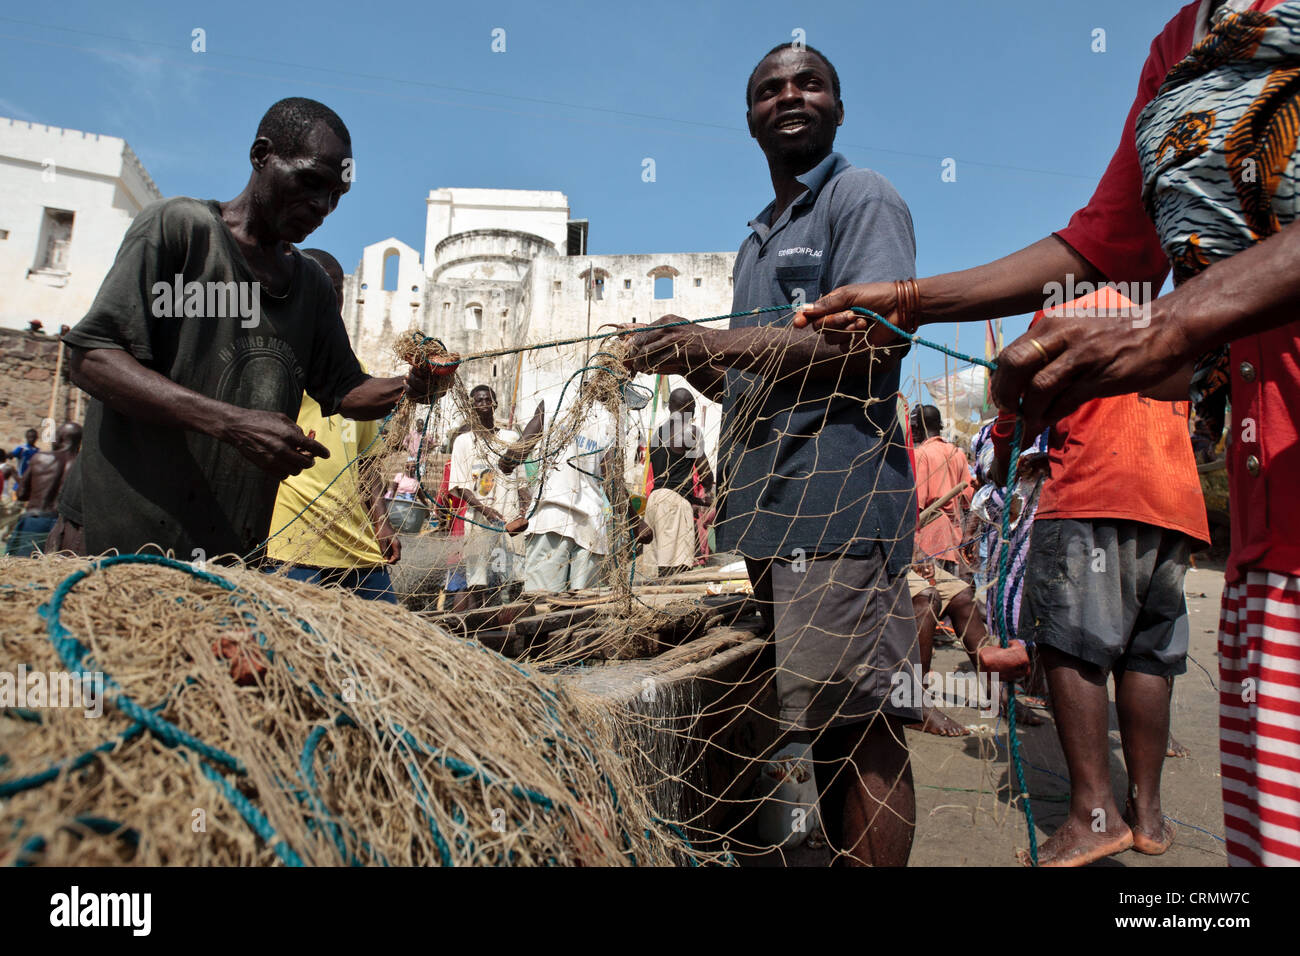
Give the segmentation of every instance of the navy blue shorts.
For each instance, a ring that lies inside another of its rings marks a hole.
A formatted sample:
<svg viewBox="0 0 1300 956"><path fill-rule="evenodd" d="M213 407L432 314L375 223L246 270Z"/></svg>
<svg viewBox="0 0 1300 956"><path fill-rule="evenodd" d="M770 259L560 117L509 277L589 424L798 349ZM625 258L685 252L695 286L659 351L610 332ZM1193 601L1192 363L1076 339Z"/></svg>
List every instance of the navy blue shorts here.
<svg viewBox="0 0 1300 956"><path fill-rule="evenodd" d="M289 578L319 585L336 585L352 591L362 598L396 604L398 600L393 590L388 569L385 565L371 568L345 569L318 568L302 565L287 565L280 568Z"/></svg>

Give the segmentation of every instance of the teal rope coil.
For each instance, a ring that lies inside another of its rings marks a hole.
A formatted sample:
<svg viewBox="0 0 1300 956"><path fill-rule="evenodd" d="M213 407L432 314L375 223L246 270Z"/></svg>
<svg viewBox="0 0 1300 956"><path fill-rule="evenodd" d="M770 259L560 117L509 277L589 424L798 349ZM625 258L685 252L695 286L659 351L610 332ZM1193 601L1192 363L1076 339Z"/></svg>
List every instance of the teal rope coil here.
<svg viewBox="0 0 1300 956"><path fill-rule="evenodd" d="M135 703L110 675L104 674L104 685L115 692L114 705L134 721L123 733L71 760L61 761L34 775L0 783L0 797L32 789L89 764L96 756L134 739L147 729L170 747L184 747L198 755L197 768L285 865L304 866L303 857L278 834L265 815L235 787L215 763L242 776L247 770L236 757L205 743L159 715L167 700L148 710ZM237 605L251 602L268 611L290 615L289 609L272 607L220 575L195 568L192 564L154 554L127 554L100 559L63 579L39 610L56 651L69 670L92 664L88 649L60 622L64 602L76 585L92 573L118 564L147 564L175 569L227 591ZM442 865L455 865L452 851L433 817L430 794L421 780L415 757L425 755L450 771L453 779L503 789L549 813L556 810L553 800L538 791L518 784L508 784L460 759L425 744L400 725L394 725L385 732L393 736L411 780L417 802L427 822ZM298 772L307 789L294 791L300 802L306 803L318 819L307 819L309 830L323 828L344 863L355 866L362 862L348 849L341 825L330 814L319 793L315 773L316 754L327 733L329 725L319 725L311 730L300 755ZM557 736L568 741L553 705L559 701L552 691L537 684ZM20 862L46 847L44 836L30 837L19 855ZM333 726L357 726L353 717L345 713L335 716ZM618 796L604 772L600 774L610 791L616 814L619 810ZM386 866L389 862L362 841L361 848ZM531 673L512 660L509 666L531 681ZM312 684L313 693L328 704L329 696ZM315 633L307 622L298 617L298 625L308 634ZM29 721L31 714L14 712L12 716ZM485 653L493 653L478 643L465 641ZM458 848L466 847L463 836L456 835ZM594 756L583 746L580 751L594 762ZM107 821L112 832L122 825ZM258 633L259 643L265 646L266 636ZM90 829L107 833L102 826Z"/></svg>
<svg viewBox="0 0 1300 956"><path fill-rule="evenodd" d="M241 775L246 771L239 759L201 741L159 716L156 711L140 707L106 674L105 685L118 693L113 703L134 722L125 733L69 762L61 762L43 772L5 785L15 792L55 779L65 768L78 769L103 752L148 729L170 746L183 746L200 755L199 767L257 834L288 865L303 866L301 856L277 836L266 817L243 796L210 761ZM89 652L61 623L60 617L63 601L77 583L90 573L115 564L141 563L172 567L235 594L241 590L227 579L184 562L155 555L130 554L101 559L63 580L42 610L53 645L68 668L75 671ZM458 779L475 779L485 783L503 785L467 764L426 747L397 726L398 746L409 758L413 751L436 757ZM880 323L904 339L993 371L997 365L904 331L870 310L854 307L852 311ZM1024 801L1033 861L1037 865L1037 849L1032 816L1015 731L1014 685L1009 696L1010 750ZM478 354L462 361L507 355L633 334L640 330L622 330ZM308 799L318 812L324 809L315 792L314 754L325 734L324 726L314 729L304 749L300 770L309 786ZM412 759L406 765L444 865L451 862L451 853L425 802L427 795ZM736 318L754 314L790 311L791 306L773 306L742 312L647 327L656 330ZM285 526L269 536L259 549L294 523L379 439L377 434L370 444L342 468L337 476ZM1005 591L1009 560L1009 512L1004 509L1003 547L999 563L999 589ZM516 786L510 790L549 811L551 803L544 795ZM336 848L352 863L356 857L347 852L336 822L325 823ZM594 368L586 365L567 380L562 390L560 404L572 380ZM997 622L1002 645L1006 647L1008 636L999 609ZM1008 479L1008 495L1014 485L1015 463L1013 458ZM1015 441L1018 447L1022 423L1018 418ZM617 811L618 796L606 777ZM460 363L428 363L443 369ZM392 412L382 421L380 433L392 418ZM421 451L427 434L428 422L421 437ZM496 532L503 529L482 525Z"/></svg>

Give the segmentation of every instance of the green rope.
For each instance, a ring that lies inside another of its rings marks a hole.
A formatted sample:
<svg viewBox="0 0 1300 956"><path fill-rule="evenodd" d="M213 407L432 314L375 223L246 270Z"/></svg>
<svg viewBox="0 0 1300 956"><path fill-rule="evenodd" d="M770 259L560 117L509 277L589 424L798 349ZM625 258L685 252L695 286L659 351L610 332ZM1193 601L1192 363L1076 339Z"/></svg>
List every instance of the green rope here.
<svg viewBox="0 0 1300 956"><path fill-rule="evenodd" d="M138 737L146 728L170 747L185 747L199 755L198 767L264 843L288 866L304 866L301 856L277 834L266 816L229 781L217 764L240 775L247 771L236 757L199 740L159 715L167 701L145 710L133 701L109 674L103 674L104 687L117 693L113 704L134 722L123 733L71 760L59 761L42 772L0 783L0 798L32 789L91 763L96 757ZM442 865L455 865L451 849L433 817L430 794L421 780L415 757L424 754L449 771L455 781L474 781L486 787L499 787L549 813L558 810L551 798L532 788L509 783L423 742L396 723L386 730L394 737L414 789L416 801L428 825ZM176 569L228 591L232 599L244 604L242 588L218 574L199 570L189 563L155 554L126 554L99 559L62 580L39 612L46 622L50 640L67 668L74 671L92 665L88 650L60 621L63 602L76 584L95 571L118 564L147 564ZM358 866L361 861L347 847L340 824L332 817L318 791L314 766L319 745L324 741L330 724L317 725L309 734L299 759L299 774L308 789L294 792L323 822L308 819L309 830L322 826L344 862ZM537 684L558 739L568 740L552 703L559 703L552 691ZM20 853L20 861L44 849L45 837L32 837ZM621 814L617 792L602 770L601 776L611 792L615 814ZM357 726L353 717L339 713L332 722L334 726ZM111 820L93 829L104 834L122 827ZM250 595L261 608L291 616L287 608L275 608ZM362 849L385 865L389 862L361 840ZM5 710L18 719L30 720L31 715L16 708ZM532 675L516 662L507 660L511 667L531 681ZM500 658L477 642L465 641L466 645ZM298 623L309 635L314 633L309 624L298 617ZM573 740L594 765L595 755ZM313 684L310 689L320 698L327 696ZM456 835L457 845L463 850L463 837ZM258 634L260 644L266 645L265 636ZM348 826L352 838L358 835Z"/></svg>
<svg viewBox="0 0 1300 956"><path fill-rule="evenodd" d="M1000 549L994 611L994 625L1000 639L1000 647L1007 648L1009 640L1009 629L1004 617L1004 607L1010 567L1010 518L1012 495L1016 481L1016 474L1023 427L1023 416L1018 413L1011 444L1011 453L1002 512ZM1016 690L1014 681L1009 684L1007 705L1009 747L1020 795L1023 799L1030 846L1030 856L1033 866L1038 867L1038 850L1030 797L1025 779L1016 727Z"/></svg>
<svg viewBox="0 0 1300 956"><path fill-rule="evenodd" d="M47 618L52 641L72 670L88 650L59 623L58 612L64 598L75 583L92 571L117 563L153 563L177 568L235 593L239 588L220 576L202 571L185 562L153 555L121 555L96 562L64 580L42 612ZM505 348L479 353L452 363L427 362L431 368L450 368L472 360L498 357L676 327L689 326L765 313L793 311L789 304L650 326L633 330L623 329L514 348ZM136 721L128 731L133 736L145 727L173 745L183 745L242 774L243 766L235 757L208 746L120 693L116 702L121 710ZM259 835L269 843L287 864L301 865L301 858L282 841L276 843L269 822L213 768L203 761L200 769L218 785ZM872 310L854 307L850 310L882 325L908 341L993 371L997 363L961 352L899 328ZM1015 685L1009 689L1009 731L1011 755L1024 804L1033 861L1037 866L1037 846L1031 808L1015 731ZM336 476L297 514L245 556L246 560L297 521L375 444L395 413L389 412L369 445L346 463ZM999 562L998 590L1006 590L1009 560L1009 509L1004 509L1002 551ZM449 850L426 808L425 815L432 827L435 843L445 864L451 859ZM449 767L459 779L474 779L480 773L462 764ZM999 604L995 619L1003 648L1007 646L1008 635ZM311 757L324 734L322 728L304 751L304 764L310 767ZM97 752L120 742L116 739L72 761L73 766L83 765ZM560 405L569 385L580 375L595 368L586 365L567 380L561 392ZM432 753L413 739L399 741L399 747ZM53 778L48 770L22 782L30 785ZM1007 501L1014 486L1015 465L1014 456L1008 474ZM423 809L422 789L412 763L409 767ZM1024 419L1017 417L1014 445L1018 447ZM427 419L416 458L421 458L429 427ZM338 824L328 824L337 847L342 851L341 836L333 829ZM528 792L528 799L544 805L538 794ZM106 684L121 692L121 687L106 676ZM493 525L479 525L497 532L504 530ZM51 768L55 777L66 764ZM537 461L545 460L546 444ZM451 764L460 764L453 758L441 758ZM423 474L416 474L423 491L423 483ZM535 512L541 497L532 505Z"/></svg>

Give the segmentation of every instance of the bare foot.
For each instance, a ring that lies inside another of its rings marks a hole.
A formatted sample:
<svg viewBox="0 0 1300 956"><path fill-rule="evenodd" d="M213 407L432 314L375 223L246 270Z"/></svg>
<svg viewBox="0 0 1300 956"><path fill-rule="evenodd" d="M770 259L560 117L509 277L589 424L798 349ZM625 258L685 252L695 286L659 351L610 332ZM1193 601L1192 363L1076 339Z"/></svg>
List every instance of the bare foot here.
<svg viewBox="0 0 1300 956"><path fill-rule="evenodd" d="M1094 832L1088 824L1077 821L1071 816L1055 833L1039 847L1038 862L1039 867L1076 867L1083 866L1134 847L1134 835L1122 820L1116 820L1121 832ZM1027 850L1018 851L1017 857L1023 865L1029 866L1033 864Z"/></svg>
<svg viewBox="0 0 1300 956"><path fill-rule="evenodd" d="M1016 706L1016 718L1017 726L1029 726L1034 727L1043 725L1045 720L1024 704L1022 700L1017 697ZM1007 717L1006 697L1004 692L999 708L999 714L1003 719Z"/></svg>
<svg viewBox="0 0 1300 956"><path fill-rule="evenodd" d="M1126 805L1124 819L1133 834L1133 849L1147 855L1160 855L1166 852L1174 841L1177 831L1173 823L1161 814L1157 825L1143 825L1139 823L1131 798Z"/></svg>
<svg viewBox="0 0 1300 956"><path fill-rule="evenodd" d="M1030 661L1024 642L1017 640L1010 642L1005 649L996 645L986 645L979 648L977 654L980 670L984 672L998 673L1003 679L1018 680L1027 676L1030 669Z"/></svg>
<svg viewBox="0 0 1300 956"><path fill-rule="evenodd" d="M946 715L941 709L923 705L922 710L923 717L921 723L912 725L923 732L946 737L957 737L969 735L970 731L958 724Z"/></svg>
<svg viewBox="0 0 1300 956"><path fill-rule="evenodd" d="M1191 756L1191 751L1184 745L1178 742L1170 733L1167 744L1166 757L1186 758Z"/></svg>

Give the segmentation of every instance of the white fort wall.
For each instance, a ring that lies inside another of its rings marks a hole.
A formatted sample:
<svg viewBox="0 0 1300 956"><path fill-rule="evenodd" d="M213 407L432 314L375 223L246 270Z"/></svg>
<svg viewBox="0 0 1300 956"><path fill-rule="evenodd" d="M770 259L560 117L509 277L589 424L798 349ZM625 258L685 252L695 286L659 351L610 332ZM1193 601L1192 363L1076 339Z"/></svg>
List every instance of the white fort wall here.
<svg viewBox="0 0 1300 956"><path fill-rule="evenodd" d="M127 143L120 138L0 118L0 327L25 328L32 319L41 320L47 332L57 334L60 324L73 325L84 316L114 259L130 220L147 204L163 197ZM52 233L47 210L71 217L68 233Z"/></svg>
<svg viewBox="0 0 1300 956"><path fill-rule="evenodd" d="M374 371L398 371L390 350L394 337L412 326L441 340L452 352L471 354L598 334L603 324L648 323L670 313L693 319L730 311L733 253L677 253L622 255L578 255L570 243L585 244L586 223L571 221L567 197L561 192L452 188L429 192L423 261L411 246L391 238L366 247L356 271L348 279L344 316L358 354ZM497 391L500 421L526 422L539 401L546 401L548 419L555 415L562 393L565 406L576 399L577 373L600 344L591 342L466 362L460 374L467 388L486 383ZM675 376L661 383L659 404L636 415L640 440L668 415L664 406L669 390L687 383ZM704 428L710 459L715 458L719 420L718 407L701 399L697 419ZM398 256L397 279L384 282L386 260ZM643 376L639 383L652 389L656 378ZM453 413L445 417L451 427L458 423Z"/></svg>

